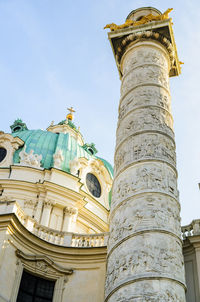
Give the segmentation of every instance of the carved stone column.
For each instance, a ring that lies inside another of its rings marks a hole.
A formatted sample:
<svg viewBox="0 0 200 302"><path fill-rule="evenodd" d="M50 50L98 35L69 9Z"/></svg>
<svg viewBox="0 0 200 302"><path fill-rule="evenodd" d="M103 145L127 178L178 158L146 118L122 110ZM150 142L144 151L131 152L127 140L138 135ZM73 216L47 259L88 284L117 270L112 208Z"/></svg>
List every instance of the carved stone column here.
<svg viewBox="0 0 200 302"><path fill-rule="evenodd" d="M169 49L174 49L175 45L171 44L172 36L169 41L161 35L159 26L152 32L153 24L148 29L147 23L143 28L126 29L110 33L109 37L115 53L121 77L121 96L119 108L119 117L116 138L115 163L115 171L110 218L110 236L108 246L107 272L105 294L105 302L122 302L129 301L134 302L145 301L154 302L158 301L185 302L185 285L182 246L180 235L180 207L178 199L176 161L173 127L173 119L171 113L169 82L169 74L177 71L173 71L175 59ZM160 21L160 27L163 27L162 33L166 32L169 21ZM135 18L134 11L131 18ZM154 14L158 14L156 9Z"/></svg>
<svg viewBox="0 0 200 302"><path fill-rule="evenodd" d="M49 224L51 211L54 204L52 201L45 201L43 205L43 208L41 220L40 224L44 226L48 227Z"/></svg>
<svg viewBox="0 0 200 302"><path fill-rule="evenodd" d="M64 213L63 226L62 230L66 232L70 232L73 231L72 228L72 222L73 216L77 214L77 209L69 207L65 207L64 209Z"/></svg>

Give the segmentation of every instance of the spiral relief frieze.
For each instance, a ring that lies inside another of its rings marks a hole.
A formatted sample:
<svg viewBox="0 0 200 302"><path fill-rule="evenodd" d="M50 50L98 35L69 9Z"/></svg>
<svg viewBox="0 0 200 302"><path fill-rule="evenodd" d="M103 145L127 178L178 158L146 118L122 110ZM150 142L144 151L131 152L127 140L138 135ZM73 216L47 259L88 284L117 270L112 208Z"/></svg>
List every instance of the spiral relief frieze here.
<svg viewBox="0 0 200 302"><path fill-rule="evenodd" d="M161 276L165 277L170 276L171 278L179 280L183 282L184 266L182 252L182 245L181 241L169 235L156 233L145 233L137 236L138 237L133 237L124 242L113 250L111 259L109 259L107 270L107 295L117 285L129 279L142 278L142 276L148 277L148 276ZM132 241L130 245L128 241ZM127 245L129 245L129 249L127 249Z"/></svg>
<svg viewBox="0 0 200 302"><path fill-rule="evenodd" d="M138 132L151 131L159 131L172 137L173 138L174 137L173 126L173 120L171 114L169 113L165 110L159 108L153 107L144 107L146 108L141 108L133 111L128 114L127 117L118 123L116 143L116 148L118 148L118 145L124 141L127 138Z"/></svg>
<svg viewBox="0 0 200 302"><path fill-rule="evenodd" d="M134 283L128 284L122 287L119 287L118 291L115 291L109 299L109 302L185 302L185 289L180 287L179 283L173 283L166 279L162 279L158 280L154 279L152 280L142 280L138 282ZM107 302L108 298L104 301Z"/></svg>
<svg viewBox="0 0 200 302"><path fill-rule="evenodd" d="M119 109L119 120L122 120L131 110L136 109L141 107L152 106L156 106L166 110L170 112L171 110L171 99L169 93L168 93L163 89L159 87L155 86L147 86L145 87L137 87L123 98L121 99Z"/></svg>
<svg viewBox="0 0 200 302"><path fill-rule="evenodd" d="M169 90L169 84L168 77L165 71L157 66L152 66L146 65L148 66L139 67L135 69L130 73L127 74L123 80L121 88L121 96L122 96L129 92L130 90L139 85L157 85Z"/></svg>
<svg viewBox="0 0 200 302"><path fill-rule="evenodd" d="M113 186L113 194L111 207L111 211L121 202L135 195L140 194L144 192L161 192L168 195L178 199L177 181L177 177L176 172L165 163L159 163L149 162L144 164L139 162L138 164L128 168L122 172L115 178Z"/></svg>
<svg viewBox="0 0 200 302"><path fill-rule="evenodd" d="M155 133L145 133L133 136L128 137L126 141L125 141L116 149L115 156L115 176L121 171L127 167L134 164L138 161L145 160L159 160L164 161L170 164L175 167L176 165L176 160L175 145L174 140L164 135Z"/></svg>
<svg viewBox="0 0 200 302"><path fill-rule="evenodd" d="M138 33L134 32L123 37L118 42L116 57L120 65L119 69L122 75L121 93L118 124L116 134L115 164L110 217L110 236L108 242L108 249L107 272L105 290L105 302L185 302L184 270L180 232L180 214L179 193L177 187L176 157L173 127L173 120L171 112L171 98L169 88L169 73L174 63L174 50L170 41L158 33L144 30Z"/></svg>
<svg viewBox="0 0 200 302"><path fill-rule="evenodd" d="M156 230L165 231L171 233L180 238L181 231L180 228L180 208L175 199L170 197L159 194L153 195L149 193L149 194L138 196L124 202L119 206L118 210L113 212L111 216L110 230L110 234L108 252L111 250L122 241L127 238L134 235L139 232L145 231L149 231L149 229Z"/></svg>
<svg viewBox="0 0 200 302"><path fill-rule="evenodd" d="M157 65L162 68L168 71L169 65L167 60L166 59L167 54L165 54L161 52L162 48L158 49L147 46L144 50L142 46L137 46L136 45L135 50L133 55L130 51L127 52L125 57L124 58L121 63L122 68L122 72L124 76L132 70L142 65L143 66L147 64L153 65Z"/></svg>

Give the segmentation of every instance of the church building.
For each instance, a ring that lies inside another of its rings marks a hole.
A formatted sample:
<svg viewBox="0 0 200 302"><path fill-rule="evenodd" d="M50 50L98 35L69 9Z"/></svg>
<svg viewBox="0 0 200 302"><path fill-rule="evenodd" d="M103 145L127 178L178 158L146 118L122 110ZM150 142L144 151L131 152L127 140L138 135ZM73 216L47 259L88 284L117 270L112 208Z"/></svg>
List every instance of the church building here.
<svg viewBox="0 0 200 302"><path fill-rule="evenodd" d="M180 226L180 206L177 185L176 155L169 83L169 77L178 76L181 72L181 64L178 57L169 9L162 13L153 7L144 7L131 11L123 25L112 23L105 26L109 31L108 36L121 81L121 90L116 140L114 167L105 159L100 157L94 143L85 141L74 120L75 111L71 106L65 119L57 123L52 122L45 131L29 129L28 122L18 119L13 122L10 133L0 132L0 302L200 302L200 220L193 220L189 226Z"/></svg>

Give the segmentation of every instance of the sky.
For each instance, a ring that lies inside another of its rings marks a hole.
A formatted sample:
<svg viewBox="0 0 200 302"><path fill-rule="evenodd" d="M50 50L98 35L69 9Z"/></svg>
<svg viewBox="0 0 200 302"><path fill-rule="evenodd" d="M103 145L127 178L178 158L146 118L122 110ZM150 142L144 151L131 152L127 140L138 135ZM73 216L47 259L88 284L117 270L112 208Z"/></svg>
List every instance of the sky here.
<svg viewBox="0 0 200 302"><path fill-rule="evenodd" d="M10 133L10 127L16 118L21 118L27 125L29 129L46 129L53 119L57 123L65 118L68 107L73 106L76 110L74 122L80 129L86 143L94 142L98 151L98 155L113 163L118 106L120 94L120 82L116 65L107 36L107 31L102 28L108 23L122 24L130 12L137 8L145 6L152 6L164 12L168 8L175 8L170 15L173 20L175 37L180 61L184 62L181 76L170 79L172 99L172 105L177 152L178 184L180 194L182 225L188 224L194 219L200 218L200 192L198 186L200 179L200 99L199 95L200 77L200 62L199 58L200 48L200 0L159 0L155 1L137 0L30 0L0 0L0 101L1 107L0 130Z"/></svg>

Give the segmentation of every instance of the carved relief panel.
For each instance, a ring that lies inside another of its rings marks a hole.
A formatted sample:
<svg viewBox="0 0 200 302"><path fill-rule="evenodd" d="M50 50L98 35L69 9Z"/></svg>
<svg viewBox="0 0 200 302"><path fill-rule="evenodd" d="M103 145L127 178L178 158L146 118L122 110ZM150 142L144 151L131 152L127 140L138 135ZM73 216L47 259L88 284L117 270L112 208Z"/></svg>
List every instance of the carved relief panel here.
<svg viewBox="0 0 200 302"><path fill-rule="evenodd" d="M135 233L143 230L147 230L150 228L154 230L156 229L165 230L174 234L179 237L181 233L180 226L180 208L178 202L173 198L157 194L158 195L146 194L145 195L136 197L124 202L118 209L111 214L110 232L108 252L116 245L125 238Z"/></svg>
<svg viewBox="0 0 200 302"><path fill-rule="evenodd" d="M138 164L134 166L130 167L121 173L115 180L113 186L113 195L112 199L111 210L115 208L119 203L139 193L148 192L162 192L166 194L170 195L175 198L178 198L177 182L176 175L175 171L170 167L166 164L162 163L153 163L149 162L149 163Z"/></svg>
<svg viewBox="0 0 200 302"><path fill-rule="evenodd" d="M156 106L160 107L169 111L171 111L171 98L169 94L165 89L155 86L151 86L153 87L138 87L132 91L123 98L121 100L119 108L119 119L123 119L126 114L130 111L136 108L144 106Z"/></svg>
<svg viewBox="0 0 200 302"><path fill-rule="evenodd" d="M173 128L173 120L171 114L169 114L169 112L159 108L153 107L145 107L147 108L143 108L132 111L126 118L119 122L119 124L117 130L117 135L116 144L117 146L128 137L136 133L136 132L147 131L158 131L163 132L167 134L173 138L174 137Z"/></svg>
<svg viewBox="0 0 200 302"><path fill-rule="evenodd" d="M120 173L118 172L136 161L140 160L155 159L164 161L168 162L174 166L176 165L176 161L175 146L174 140L162 134L144 133L145 134L140 134L133 137L130 137L116 149L115 156L115 173Z"/></svg>
<svg viewBox="0 0 200 302"><path fill-rule="evenodd" d="M129 51L125 56L123 61L121 65L123 75L127 74L129 72L133 69L141 65L150 64L158 65L159 66L167 71L169 67L167 58L165 54L159 49L146 46L143 45L141 49L141 47L136 48L132 51Z"/></svg>
<svg viewBox="0 0 200 302"><path fill-rule="evenodd" d="M168 72L161 68L155 65L155 66L151 65L147 65L145 66L139 67L133 70L125 76L123 78L121 88L121 96L123 96L127 93L132 89L139 85L157 85L169 90L169 85Z"/></svg>
<svg viewBox="0 0 200 302"><path fill-rule="evenodd" d="M142 280L138 283L133 283L129 285L122 287L112 295L110 299L106 299L105 302L109 301L110 302L167 302L185 302L185 294L184 289L180 285L175 282L173 283L166 280Z"/></svg>
<svg viewBox="0 0 200 302"><path fill-rule="evenodd" d="M180 240L166 234L154 233L143 233L143 234L130 238L113 250L108 262L106 282L107 293L108 293L119 284L128 280L128 279L132 280L136 278L151 276L169 277L184 282L183 278L184 274L184 266L182 252L182 245Z"/></svg>

